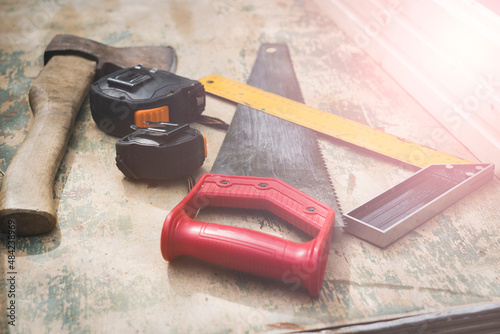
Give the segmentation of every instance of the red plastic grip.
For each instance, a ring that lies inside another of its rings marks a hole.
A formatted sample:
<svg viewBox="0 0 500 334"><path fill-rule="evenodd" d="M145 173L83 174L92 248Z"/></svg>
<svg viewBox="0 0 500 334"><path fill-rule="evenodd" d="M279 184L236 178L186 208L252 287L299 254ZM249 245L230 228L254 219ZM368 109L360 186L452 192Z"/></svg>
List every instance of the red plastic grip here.
<svg viewBox="0 0 500 334"><path fill-rule="evenodd" d="M250 273L282 280L286 282L298 282L306 287L312 296L317 296L320 291L329 252L335 213L333 209L279 180L271 178L204 174L191 191L169 214L164 223L161 238L161 251L165 260L170 261L181 255L192 256L215 264ZM257 231L243 228L197 221L193 219L200 208L207 206L224 207L267 210L314 237L310 242L298 243Z"/></svg>

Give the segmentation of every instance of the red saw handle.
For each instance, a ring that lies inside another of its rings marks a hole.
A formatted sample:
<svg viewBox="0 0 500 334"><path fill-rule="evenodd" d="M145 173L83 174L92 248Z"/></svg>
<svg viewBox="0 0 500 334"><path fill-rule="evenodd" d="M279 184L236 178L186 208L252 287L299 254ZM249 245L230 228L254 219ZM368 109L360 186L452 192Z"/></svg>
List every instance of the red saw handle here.
<svg viewBox="0 0 500 334"><path fill-rule="evenodd" d="M172 261L178 256L189 255L222 266L254 274L280 279L286 282L299 282L306 287L312 296L317 296L320 291L330 247L332 232L332 224L335 214L333 209L279 180L271 178L204 174L191 191L170 213L165 220L161 237L161 251L165 260ZM199 208L207 206L267 210L314 237L310 242L298 243L260 232L243 228L197 221L193 219Z"/></svg>

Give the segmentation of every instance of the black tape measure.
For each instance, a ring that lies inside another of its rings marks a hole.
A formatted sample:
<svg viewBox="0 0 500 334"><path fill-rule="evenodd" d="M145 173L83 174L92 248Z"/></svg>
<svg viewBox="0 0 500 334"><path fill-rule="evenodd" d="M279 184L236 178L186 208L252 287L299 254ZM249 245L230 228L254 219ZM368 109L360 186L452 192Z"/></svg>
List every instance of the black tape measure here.
<svg viewBox="0 0 500 334"><path fill-rule="evenodd" d="M120 139L116 144L116 160L117 166L125 176L131 179L171 179L188 176L202 166L207 155L206 139L198 130L190 128L188 124L181 125L161 122L148 122L146 124L152 126L143 128L132 125L134 132Z"/></svg>
<svg viewBox="0 0 500 334"><path fill-rule="evenodd" d="M132 132L131 125L144 126L144 121L159 122L167 122L177 124L191 123L197 119L205 108L205 90L203 85L198 81L185 78L169 72L138 65L134 67L123 69L105 76L92 84L89 95L92 117L100 129L107 133L118 137L122 137Z"/></svg>
<svg viewBox="0 0 500 334"><path fill-rule="evenodd" d="M111 135L122 137L116 144L116 165L128 179L171 179L188 176L202 166L207 154L206 139L198 130L190 128L188 124L199 118L205 107L205 87L198 81L189 79L164 71L138 65L131 68L123 69L103 77L91 85L90 96L90 105L92 116L100 129Z"/></svg>

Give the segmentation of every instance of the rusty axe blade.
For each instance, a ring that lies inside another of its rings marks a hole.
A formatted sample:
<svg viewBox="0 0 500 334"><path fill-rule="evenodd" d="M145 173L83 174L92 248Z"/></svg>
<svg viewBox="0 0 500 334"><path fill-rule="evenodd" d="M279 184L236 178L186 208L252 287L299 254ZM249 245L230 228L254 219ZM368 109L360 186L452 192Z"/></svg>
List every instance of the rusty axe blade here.
<svg viewBox="0 0 500 334"><path fill-rule="evenodd" d="M32 84L29 94L30 107L33 113L33 121L24 140L11 161L4 176L0 193L0 232L7 232L11 224L15 223L17 235L36 235L50 232L58 221L53 195L54 179L65 152L78 113L93 80L121 68L134 66L141 63L150 67L154 67L174 72L176 64L176 53L171 47L163 46L118 48L109 46L87 39L70 35L57 35L49 44L44 55L45 66Z"/></svg>

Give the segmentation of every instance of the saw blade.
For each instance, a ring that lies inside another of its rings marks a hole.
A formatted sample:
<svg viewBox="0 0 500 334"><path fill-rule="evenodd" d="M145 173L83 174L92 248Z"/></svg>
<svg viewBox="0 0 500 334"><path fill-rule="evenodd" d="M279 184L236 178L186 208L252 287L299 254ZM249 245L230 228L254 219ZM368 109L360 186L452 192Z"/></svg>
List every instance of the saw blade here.
<svg viewBox="0 0 500 334"><path fill-rule="evenodd" d="M251 108L243 105L238 105L226 135L211 171L213 173L221 174L268 177L277 178L332 207L336 211L335 226L342 226L342 211L338 202L337 197L316 138L315 132L309 129ZM304 101L293 67L289 51L285 44L262 44L258 52L257 58L248 81L250 85L302 103Z"/></svg>

